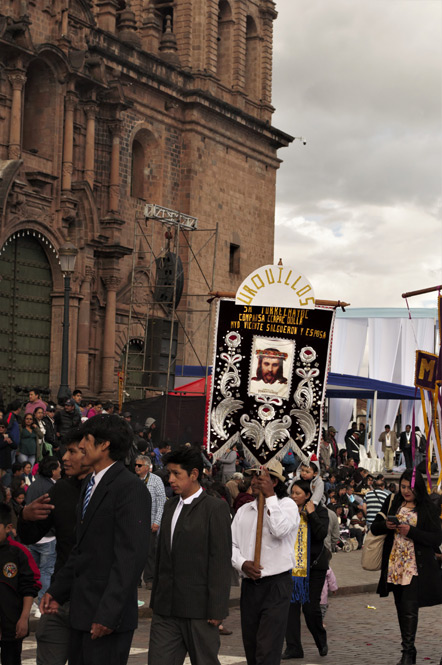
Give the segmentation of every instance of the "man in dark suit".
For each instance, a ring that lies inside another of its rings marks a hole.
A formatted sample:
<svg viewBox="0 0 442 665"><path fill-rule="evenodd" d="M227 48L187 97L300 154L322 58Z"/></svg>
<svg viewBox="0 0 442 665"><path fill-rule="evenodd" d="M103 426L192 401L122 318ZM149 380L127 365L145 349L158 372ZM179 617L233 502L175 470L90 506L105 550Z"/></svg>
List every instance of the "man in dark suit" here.
<svg viewBox="0 0 442 665"><path fill-rule="evenodd" d="M399 444L400 449L403 453L407 470L413 468L412 447L412 437L411 426L408 424L405 429L400 435L400 439Z"/></svg>
<svg viewBox="0 0 442 665"><path fill-rule="evenodd" d="M61 569L42 600L41 609L43 614L57 612L59 606L70 599L71 642L69 649L69 665L124 665L128 659L134 630L137 626L137 583L146 561L149 540L151 503L149 492L136 476L126 469L123 462L129 451L132 441L132 434L129 426L120 416L104 414L93 417L83 424L80 430L82 437L79 446L84 453L84 463L93 467L93 473L85 479L77 511L76 543L66 563Z"/></svg>
<svg viewBox="0 0 442 665"><path fill-rule="evenodd" d="M157 550L156 566L151 599L153 611L148 660L149 665L182 665L188 652L193 665L219 665L218 654L220 642L218 626L228 613L232 553L230 516L227 503L204 492L199 481L203 471L203 461L199 451L188 447L184 447L165 456L164 461L170 474L169 483L177 496L167 502L164 509Z"/></svg>

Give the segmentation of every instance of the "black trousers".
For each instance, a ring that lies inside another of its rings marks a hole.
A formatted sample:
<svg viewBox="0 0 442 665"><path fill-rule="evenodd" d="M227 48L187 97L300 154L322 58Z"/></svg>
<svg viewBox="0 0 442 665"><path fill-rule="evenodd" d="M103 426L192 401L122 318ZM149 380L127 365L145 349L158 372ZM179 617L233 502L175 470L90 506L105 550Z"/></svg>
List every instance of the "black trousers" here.
<svg viewBox="0 0 442 665"><path fill-rule="evenodd" d="M291 570L282 574L266 577L256 581L247 578L242 581L241 596L240 602L242 635L245 653L248 665L280 665L284 638L292 591L292 583Z"/></svg>
<svg viewBox="0 0 442 665"><path fill-rule="evenodd" d="M82 631L71 629L69 649L69 657L68 661L69 665L126 665L128 660L134 631L114 632L98 639L92 640L89 632Z"/></svg>
<svg viewBox="0 0 442 665"><path fill-rule="evenodd" d="M153 580L155 567L156 550L157 542L157 536L158 532L151 532L150 533L148 553L146 564L143 573L143 580L145 583Z"/></svg>
<svg viewBox="0 0 442 665"><path fill-rule="evenodd" d="M69 603L64 603L58 610L56 614L46 614L42 615L38 622L36 630L37 648L37 665L65 665L68 659L70 636L69 607Z"/></svg>
<svg viewBox="0 0 442 665"><path fill-rule="evenodd" d="M15 640L0 640L1 665L21 665L21 659L22 645L23 639L17 639Z"/></svg>
<svg viewBox="0 0 442 665"><path fill-rule="evenodd" d="M178 617L162 616L154 613L152 619L148 657L148 665L182 665L188 652L192 665L219 665L218 653L220 646L220 639L218 627L208 623L207 619L195 619Z"/></svg>
<svg viewBox="0 0 442 665"><path fill-rule="evenodd" d="M409 447L408 447L403 450L404 458L407 470L412 469L413 467L412 450L411 446Z"/></svg>
<svg viewBox="0 0 442 665"><path fill-rule="evenodd" d="M320 607L320 598L326 575L327 570L314 570L310 570L309 589L309 594L310 602L302 604L302 608L307 626L313 637L318 650L322 649L327 643L327 636L326 631L323 625L322 614ZM299 651L302 651L301 634L301 603L291 603L289 613L286 632L286 636L287 648Z"/></svg>

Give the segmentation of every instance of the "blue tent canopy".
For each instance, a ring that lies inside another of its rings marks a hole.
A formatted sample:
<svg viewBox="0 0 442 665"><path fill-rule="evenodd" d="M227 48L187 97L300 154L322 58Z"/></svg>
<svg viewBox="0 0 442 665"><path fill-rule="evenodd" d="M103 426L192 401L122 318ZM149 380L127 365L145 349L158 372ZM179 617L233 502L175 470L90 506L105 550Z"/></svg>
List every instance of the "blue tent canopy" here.
<svg viewBox="0 0 442 665"><path fill-rule="evenodd" d="M328 379L326 391L326 397L331 398L350 398L373 399L376 392L378 399L391 400L395 399L406 400L411 400L420 399L420 394L414 387L361 377L330 372L328 375Z"/></svg>

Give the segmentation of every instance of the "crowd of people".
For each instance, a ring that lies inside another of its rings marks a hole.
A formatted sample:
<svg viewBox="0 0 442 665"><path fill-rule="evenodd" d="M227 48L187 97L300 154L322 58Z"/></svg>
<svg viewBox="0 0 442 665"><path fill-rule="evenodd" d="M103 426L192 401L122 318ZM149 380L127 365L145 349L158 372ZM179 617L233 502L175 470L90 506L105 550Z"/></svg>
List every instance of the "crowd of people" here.
<svg viewBox="0 0 442 665"><path fill-rule="evenodd" d="M130 412L119 414L114 404L85 403L79 390L61 407L44 403L38 391L31 390L28 403L12 402L0 420L0 458L2 503L0 507L0 550L4 583L0 585L1 656L3 665L18 665L31 611L39 618L36 632L38 665L123 665L128 659L134 630L137 625L137 589L144 584L151 592L152 621L148 658L149 665L179 665L188 653L193 665L219 665L220 635L229 635L222 622L228 615L230 585L241 582L241 632L248 665L277 665L283 660L302 658L301 610L320 657L330 652L324 620L328 605L327 593L337 587L331 564L333 553L362 547L366 533L386 534L379 592L383 596L393 591L402 639L402 665L416 662L415 638L419 606L442 603L440 495L430 498L419 470L406 470L397 483L387 483L383 475L374 476L358 465L355 430L351 425L344 450L337 445L333 426L324 435L317 455L298 457L292 451L268 469L251 465L240 442L215 461L200 443L189 442L172 450L168 442L161 441L155 419L149 416L143 424L133 423ZM257 563L255 545L260 495L264 501L261 555ZM387 448L396 445L391 434L384 442Z"/></svg>

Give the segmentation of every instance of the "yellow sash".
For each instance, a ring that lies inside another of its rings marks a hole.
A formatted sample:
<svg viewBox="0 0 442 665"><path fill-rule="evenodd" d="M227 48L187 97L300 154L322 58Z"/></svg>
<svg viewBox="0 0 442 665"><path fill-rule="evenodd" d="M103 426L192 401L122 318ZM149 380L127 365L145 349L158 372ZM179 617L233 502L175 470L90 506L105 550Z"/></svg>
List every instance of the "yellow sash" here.
<svg viewBox="0 0 442 665"><path fill-rule="evenodd" d="M292 577L307 577L308 571L308 521L306 515L301 511L300 518L300 523L295 544L295 558L296 562L292 572Z"/></svg>

